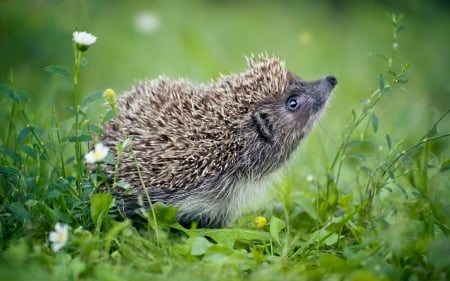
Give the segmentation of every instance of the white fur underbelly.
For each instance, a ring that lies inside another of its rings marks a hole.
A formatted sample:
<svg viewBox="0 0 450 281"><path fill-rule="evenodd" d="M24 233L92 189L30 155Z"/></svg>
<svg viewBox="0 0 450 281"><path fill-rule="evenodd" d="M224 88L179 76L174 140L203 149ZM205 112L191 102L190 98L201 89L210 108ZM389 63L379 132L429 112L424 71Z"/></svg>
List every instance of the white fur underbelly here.
<svg viewBox="0 0 450 281"><path fill-rule="evenodd" d="M230 208L234 209L234 215L232 219L233 220L237 217L243 214L257 209L263 205L268 199L268 187L271 185L272 181L266 177L263 180L256 182L239 184L236 188L236 192L230 204Z"/></svg>

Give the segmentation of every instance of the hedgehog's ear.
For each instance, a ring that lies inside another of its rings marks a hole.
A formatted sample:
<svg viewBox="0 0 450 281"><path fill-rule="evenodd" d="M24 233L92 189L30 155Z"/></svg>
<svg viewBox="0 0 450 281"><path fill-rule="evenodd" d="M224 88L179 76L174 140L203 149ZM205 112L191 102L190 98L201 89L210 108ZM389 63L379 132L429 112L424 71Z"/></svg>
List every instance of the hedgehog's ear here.
<svg viewBox="0 0 450 281"><path fill-rule="evenodd" d="M273 140L274 136L273 131L273 127L269 118L269 115L261 110L256 110L252 115L253 121L257 130L257 131L262 138L266 141L270 142Z"/></svg>

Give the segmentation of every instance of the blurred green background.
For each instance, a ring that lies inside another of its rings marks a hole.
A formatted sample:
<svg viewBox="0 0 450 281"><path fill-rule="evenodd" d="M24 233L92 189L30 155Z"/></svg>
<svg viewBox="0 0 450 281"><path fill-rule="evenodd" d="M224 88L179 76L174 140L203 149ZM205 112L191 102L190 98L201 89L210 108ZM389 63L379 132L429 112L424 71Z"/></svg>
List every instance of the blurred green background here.
<svg viewBox="0 0 450 281"><path fill-rule="evenodd" d="M392 28L389 18L390 13L404 14L405 29L398 41L400 47L394 64L411 63L406 90L393 93L376 108L383 131L404 138L420 136L441 113L450 107L449 50L450 5L448 1L354 1L350 0L332 1L91 1L51 1L3 0L0 4L0 83L7 83L10 69L14 72L16 87L31 96L32 111L36 114L36 121L44 120L52 115L52 109L55 104L57 111L64 118L64 108L72 103L72 81L43 71L45 65L58 65L73 73L72 32L76 29L91 32L99 38L85 55L89 64L82 69L82 92L84 96L106 88L113 88L119 93L129 88L136 80L156 77L162 73L172 78L184 77L203 83L215 78L221 73L237 72L246 68L244 56L264 52L275 55L285 60L288 68L305 79L315 79L331 73L338 78L339 84L325 117L320 124L319 134L332 143L337 141L346 124L351 121L351 109L358 109L360 100L368 96L371 90L378 88L378 73L383 72L388 79L386 62L373 54L390 55L392 50ZM98 103L98 113L104 112Z"/></svg>

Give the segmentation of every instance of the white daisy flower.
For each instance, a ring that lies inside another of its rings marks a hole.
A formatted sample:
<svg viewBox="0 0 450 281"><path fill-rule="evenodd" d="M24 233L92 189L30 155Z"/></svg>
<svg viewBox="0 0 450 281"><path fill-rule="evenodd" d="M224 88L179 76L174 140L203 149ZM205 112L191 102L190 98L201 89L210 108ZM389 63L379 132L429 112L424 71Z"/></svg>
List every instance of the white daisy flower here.
<svg viewBox="0 0 450 281"><path fill-rule="evenodd" d="M58 222L55 226L55 231L50 232L49 237L49 239L52 244L52 250L56 252L63 248L66 244L68 240L68 233L69 227L67 224L63 224Z"/></svg>
<svg viewBox="0 0 450 281"><path fill-rule="evenodd" d="M78 50L81 51L85 51L92 45L96 42L97 39L98 38L90 33L82 31L76 31L74 32L73 33L73 39L76 44Z"/></svg>
<svg viewBox="0 0 450 281"><path fill-rule="evenodd" d="M157 14L156 14L152 12L141 12L135 16L134 23L137 30L144 33L150 33L155 31L159 29L160 24L160 20Z"/></svg>
<svg viewBox="0 0 450 281"><path fill-rule="evenodd" d="M90 153L85 154L85 161L90 164L93 164L101 161L107 156L109 149L107 146L103 145L103 143L98 143L97 145L96 143L94 150L89 152Z"/></svg>

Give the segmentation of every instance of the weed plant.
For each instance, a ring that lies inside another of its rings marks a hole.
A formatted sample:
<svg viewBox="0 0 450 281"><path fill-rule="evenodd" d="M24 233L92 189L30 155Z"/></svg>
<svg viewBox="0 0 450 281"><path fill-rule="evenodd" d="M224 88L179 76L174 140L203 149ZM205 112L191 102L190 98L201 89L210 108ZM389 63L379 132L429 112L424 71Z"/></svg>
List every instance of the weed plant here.
<svg viewBox="0 0 450 281"><path fill-rule="evenodd" d="M245 216L228 229L185 229L175 221L176 208L154 203L145 220L133 222L110 214L117 204L111 194L114 188L129 188L124 181L115 178L108 190L100 189L106 184L100 163L88 164L82 157L99 142L103 124L116 116L115 97L112 90L95 92L80 103L79 85L93 66L88 65L89 50L80 50L74 43L75 61L73 73L57 66L47 66L45 70L64 79L73 79L73 104L68 104L69 119L61 121L53 107L53 118L44 122L36 115L26 93L20 91L11 69L8 84L1 84L0 178L0 280L7 280L270 280L448 280L450 276L450 224L449 211L450 198L449 181L450 160L442 148L449 145L450 132L441 131L442 122L448 122L450 108L428 128L416 128L424 134L414 142L405 142L395 132L381 136L377 107L380 101L400 92L408 82L409 63L397 63L398 38L403 28L401 16L392 15L393 41L391 55L381 57L386 63L386 69L376 76L378 88L372 91L359 107L348 112L349 124L342 128L342 138L332 159L323 163L321 171L302 182L299 188L286 176L274 184L276 203L271 207ZM50 235L57 223L68 225L67 242L59 249L52 248L53 239ZM86 114L87 108L102 98L109 104L103 115L92 118ZM132 144L132 140L118 146L119 158L114 160L109 154L103 161L113 164L120 160L120 152Z"/></svg>

